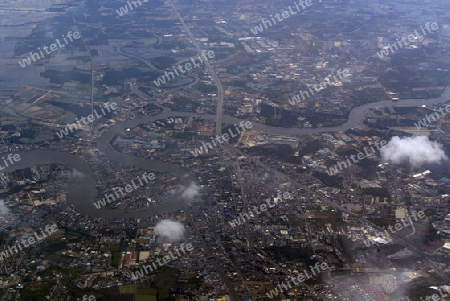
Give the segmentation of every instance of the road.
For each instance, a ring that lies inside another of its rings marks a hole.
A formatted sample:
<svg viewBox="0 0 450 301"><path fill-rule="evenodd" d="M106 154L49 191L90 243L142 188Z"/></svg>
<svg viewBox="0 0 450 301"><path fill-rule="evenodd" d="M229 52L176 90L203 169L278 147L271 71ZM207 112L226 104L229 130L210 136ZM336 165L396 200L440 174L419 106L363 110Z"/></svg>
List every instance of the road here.
<svg viewBox="0 0 450 301"><path fill-rule="evenodd" d="M222 84L217 74L212 66L208 60L203 60L206 68L209 73L213 79L218 89L217 101L216 112L216 135L221 135L222 115L223 102L224 96L224 92ZM187 33L191 41L196 48L198 55L202 57L203 51L198 42L193 35L189 28L185 23L184 18L180 14L172 0L169 1L169 2L179 19L183 27Z"/></svg>
<svg viewBox="0 0 450 301"><path fill-rule="evenodd" d="M91 72L90 89L90 95L91 111L91 115L93 115L94 99L94 84L95 80L94 75L94 60L91 53L90 49L87 44L85 39L82 34L80 29L79 31L77 28L77 30L80 34L80 35L90 59ZM92 122L90 126L91 132L91 136L92 138L93 130L93 124ZM75 18L72 18L75 24L76 24L76 22Z"/></svg>
<svg viewBox="0 0 450 301"><path fill-rule="evenodd" d="M210 74L216 84L218 88L218 95L216 127L216 135L221 135L222 111L223 96L224 94L222 85L214 69L211 65L209 61L205 59L203 61L207 70ZM194 45L196 49L199 56L202 56L203 52L199 44L186 24L183 18L177 9L172 0L169 0L170 5L178 17L183 27L187 33L191 41ZM216 269L230 292L231 299L235 301L239 300L236 292L232 284L227 280L226 275L222 272L216 263ZM242 276L239 272L239 276L242 277Z"/></svg>

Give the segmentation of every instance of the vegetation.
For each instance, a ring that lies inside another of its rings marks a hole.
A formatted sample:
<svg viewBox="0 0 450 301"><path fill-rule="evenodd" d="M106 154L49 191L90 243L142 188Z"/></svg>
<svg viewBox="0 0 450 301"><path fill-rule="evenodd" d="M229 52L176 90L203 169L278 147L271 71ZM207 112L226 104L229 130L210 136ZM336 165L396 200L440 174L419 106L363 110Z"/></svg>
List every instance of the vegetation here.
<svg viewBox="0 0 450 301"><path fill-rule="evenodd" d="M166 104L166 106L168 106L174 111L194 112L196 111L196 110L200 105L200 104L186 97L180 96L175 96L173 99L174 104Z"/></svg>
<svg viewBox="0 0 450 301"><path fill-rule="evenodd" d="M82 84L90 84L90 72L82 71L75 68L73 70L65 72L61 71L51 70L47 70L43 72L40 73L41 76L45 78L49 78L51 83L59 84L62 85L67 82L71 82L74 81L79 82Z"/></svg>
<svg viewBox="0 0 450 301"><path fill-rule="evenodd" d="M139 78L140 81L145 82L150 82L156 79L159 75L159 73L155 71L144 72L139 69L135 67L131 67L121 70L107 70L103 79L102 84L113 86L112 85L124 85L124 80L134 78Z"/></svg>
<svg viewBox="0 0 450 301"><path fill-rule="evenodd" d="M178 60L172 57L164 56L166 57L157 57L153 59L152 60L152 64L157 68L162 70L169 69L173 69L174 67L174 65Z"/></svg>
<svg viewBox="0 0 450 301"><path fill-rule="evenodd" d="M202 82L200 82L192 86L192 88L200 91L204 93L217 93L217 91L218 91L216 86L207 84Z"/></svg>

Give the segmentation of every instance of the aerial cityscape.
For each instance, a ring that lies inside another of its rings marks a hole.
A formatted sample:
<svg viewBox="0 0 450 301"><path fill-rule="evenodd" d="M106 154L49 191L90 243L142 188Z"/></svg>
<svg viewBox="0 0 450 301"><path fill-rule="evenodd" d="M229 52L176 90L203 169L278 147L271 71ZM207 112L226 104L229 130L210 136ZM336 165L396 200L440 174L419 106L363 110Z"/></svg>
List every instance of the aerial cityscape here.
<svg viewBox="0 0 450 301"><path fill-rule="evenodd" d="M391 301L450 300L450 2L445 0L183 0L0 0L0 301L255 301L284 300Z"/></svg>

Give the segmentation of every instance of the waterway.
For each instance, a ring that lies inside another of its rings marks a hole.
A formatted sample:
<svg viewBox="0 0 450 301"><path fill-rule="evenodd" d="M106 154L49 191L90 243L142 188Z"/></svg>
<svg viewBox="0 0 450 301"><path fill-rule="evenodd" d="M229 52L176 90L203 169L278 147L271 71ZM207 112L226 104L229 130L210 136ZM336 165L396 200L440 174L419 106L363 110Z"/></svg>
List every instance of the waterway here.
<svg viewBox="0 0 450 301"><path fill-rule="evenodd" d="M118 210L97 209L93 204L97 200L97 192L95 184L95 175L89 164L78 157L66 152L51 150L35 150L26 152L19 152L21 160L5 169L4 173L37 165L56 163L66 163L83 175L79 176L72 176L67 186L68 195L67 200L68 204L72 204L78 211L91 217L108 218L141 218L159 213L184 208L186 204L177 200L169 201L165 203L133 211L125 212ZM175 116L196 116L215 121L216 115L199 115L194 113L180 112L173 112L169 108L165 108L160 114L143 116L135 119L117 123L108 129L98 138L97 143L98 148L109 160L118 164L129 164L151 172L157 171L166 172L179 176L190 173L180 166L156 160L151 160L124 155L111 147L110 142L116 135L120 135L125 129L144 123ZM253 122L253 129L260 130L273 134L288 135L302 135L315 134L324 132L345 131L360 124L369 109L389 106L404 107L410 107L444 103L450 100L450 88L449 86L439 98L429 99L415 99L401 100L397 102L387 101L366 104L355 108L350 112L348 120L343 124L335 127L321 128L279 128ZM223 123L238 124L242 119L230 116L223 115Z"/></svg>

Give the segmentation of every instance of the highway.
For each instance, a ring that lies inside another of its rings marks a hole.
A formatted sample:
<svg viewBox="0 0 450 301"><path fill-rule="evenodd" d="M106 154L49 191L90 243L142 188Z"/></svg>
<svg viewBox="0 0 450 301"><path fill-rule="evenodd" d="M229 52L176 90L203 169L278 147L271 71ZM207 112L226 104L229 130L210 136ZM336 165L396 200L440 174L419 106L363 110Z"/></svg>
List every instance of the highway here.
<svg viewBox="0 0 450 301"><path fill-rule="evenodd" d="M223 98L224 93L222 85L214 69L211 65L207 59L203 60L206 68L216 84L218 91L217 113L216 124L216 135L221 135L222 114ZM195 38L174 4L172 0L169 0L170 5L178 17L183 27L187 33L191 41L195 47L199 56L202 56L203 52L198 42ZM226 276L220 268L217 261L215 259L215 267L221 277L222 281L227 287L230 293L230 298L235 301L239 300L239 299L233 285L229 282ZM205 249L208 250L209 249L205 241ZM251 295L251 292L245 284L247 290ZM241 273L238 273L240 278L243 279Z"/></svg>
<svg viewBox="0 0 450 301"><path fill-rule="evenodd" d="M208 60L203 60L206 68L209 73L213 79L218 89L217 99L216 114L216 135L221 135L222 115L223 102L224 96L224 92L222 84L217 74L212 66ZM187 33L191 41L195 47L199 56L202 56L203 52L198 42L195 38L187 25L186 25L184 20L177 9L172 0L169 0L169 2L179 19L183 27Z"/></svg>

